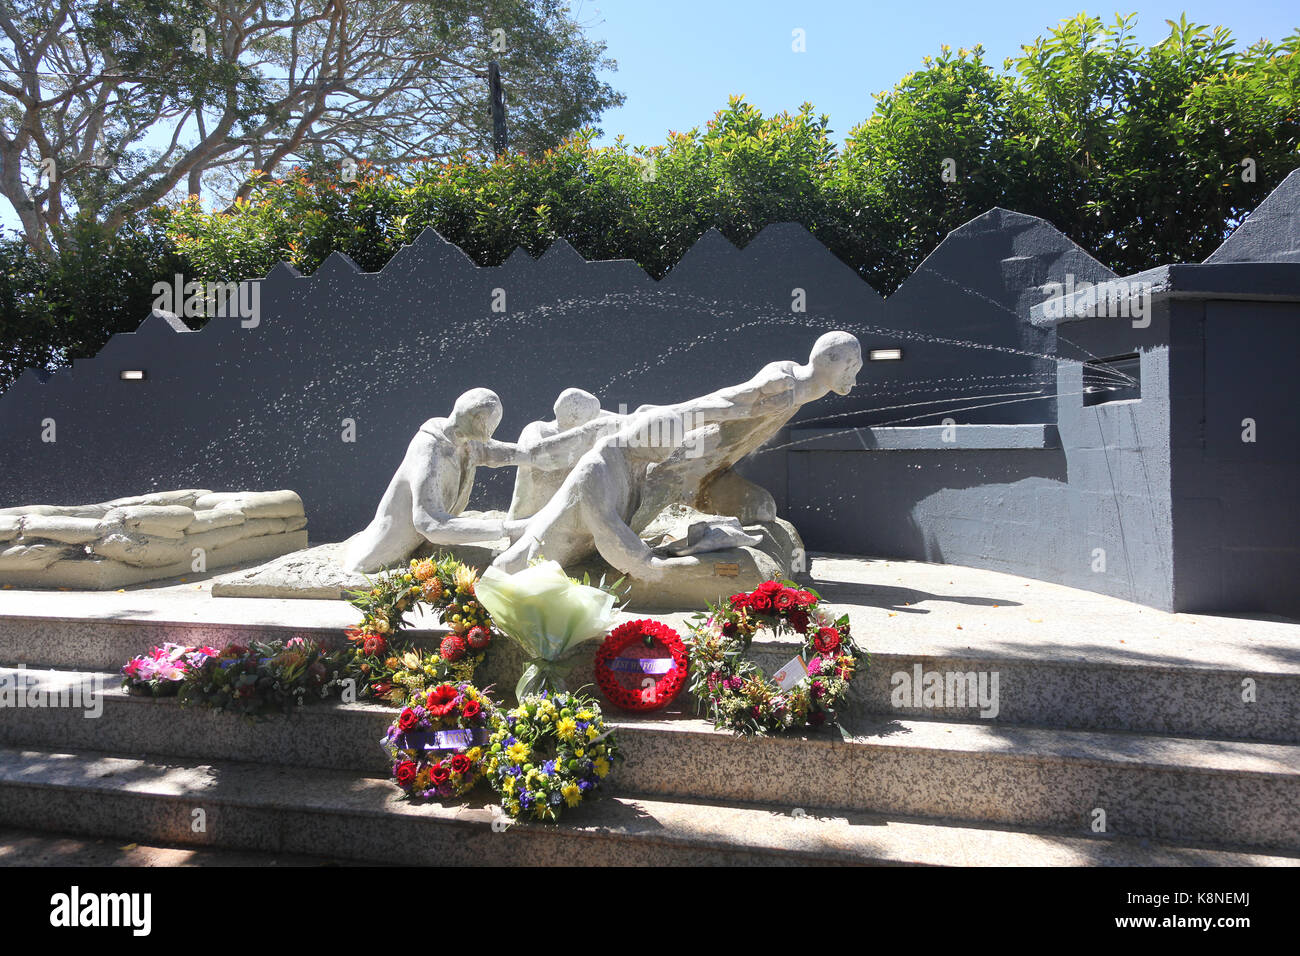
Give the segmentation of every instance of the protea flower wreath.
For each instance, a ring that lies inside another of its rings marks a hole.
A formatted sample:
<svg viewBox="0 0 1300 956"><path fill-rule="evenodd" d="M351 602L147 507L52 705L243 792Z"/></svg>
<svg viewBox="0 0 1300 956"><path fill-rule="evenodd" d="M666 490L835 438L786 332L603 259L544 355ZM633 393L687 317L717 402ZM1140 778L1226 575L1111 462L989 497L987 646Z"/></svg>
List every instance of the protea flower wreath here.
<svg viewBox="0 0 1300 956"><path fill-rule="evenodd" d="M476 600L477 570L451 557L413 559L406 568L396 568L369 581L370 588L354 592L350 602L364 614L360 623L344 631L351 646L345 656L345 671L356 682L358 699L377 698L399 706L415 702L430 687L438 683L471 683L495 635L490 613ZM450 631L433 652L400 638L407 611L433 609Z"/></svg>
<svg viewBox="0 0 1300 956"><path fill-rule="evenodd" d="M653 711L667 706L678 694L685 683L689 666L687 649L679 634L669 626L650 619L642 619L625 623L614 629L597 650L594 661L596 682L605 698L617 707L629 711Z"/></svg>
<svg viewBox="0 0 1300 956"><path fill-rule="evenodd" d="M727 727L739 734L759 735L837 722L837 711L858 668L867 666L867 654L856 649L850 637L848 615L837 618L820 605L820 596L789 581L766 581L752 592L733 594L726 605L697 616L689 641L690 690L708 711L717 728ZM799 658L808 673L783 689L745 655L755 634L762 629L799 634L803 639Z"/></svg>

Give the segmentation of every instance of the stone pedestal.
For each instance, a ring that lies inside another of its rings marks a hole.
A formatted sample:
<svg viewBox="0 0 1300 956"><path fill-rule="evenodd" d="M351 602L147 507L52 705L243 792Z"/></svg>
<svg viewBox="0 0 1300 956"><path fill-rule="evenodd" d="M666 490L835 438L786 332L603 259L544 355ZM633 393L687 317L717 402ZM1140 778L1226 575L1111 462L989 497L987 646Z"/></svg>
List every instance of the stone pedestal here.
<svg viewBox="0 0 1300 956"><path fill-rule="evenodd" d="M739 591L749 590L771 577L788 577L803 555L803 544L794 526L779 517L773 521L745 525L745 531L761 539L757 544L689 556L658 581L641 581L627 576L629 609L635 610L697 610ZM346 598L349 591L367 588L367 576L344 570L341 562L346 542L338 542L290 554L263 565L223 575L212 581L213 597L315 598ZM417 557L439 552L454 554L460 561L483 570L509 544L504 540L474 545L422 548ZM569 574L580 578L585 571L594 582L603 575L608 583L626 576L597 558L565 569Z"/></svg>

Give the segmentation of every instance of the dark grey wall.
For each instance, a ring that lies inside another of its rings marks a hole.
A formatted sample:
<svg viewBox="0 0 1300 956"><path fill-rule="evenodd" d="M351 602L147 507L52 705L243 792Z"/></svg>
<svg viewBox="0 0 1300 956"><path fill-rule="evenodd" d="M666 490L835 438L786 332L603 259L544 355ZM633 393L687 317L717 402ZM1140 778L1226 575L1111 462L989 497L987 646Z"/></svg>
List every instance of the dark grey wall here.
<svg viewBox="0 0 1300 956"><path fill-rule="evenodd" d="M1174 588L1179 609L1261 610L1300 616L1300 426L1297 422L1297 361L1300 357L1300 303L1235 302L1209 299L1174 303L1174 338L1173 513L1176 558ZM1254 441L1244 441L1247 418L1255 422Z"/></svg>
<svg viewBox="0 0 1300 956"><path fill-rule="evenodd" d="M1062 360L1057 368L1057 427L971 425L952 429L944 442L942 428L865 430L856 449L820 450L816 440L790 449L790 515L806 537L831 550L972 566L1020 574L1105 593L1168 610L1173 610L1167 348L1155 343L1168 332L1166 310L1158 302L1149 330L1133 330L1128 320L1098 319L1069 323L1067 335L1074 347L1100 356L1139 352L1142 368L1142 400L1083 406L1082 362Z"/></svg>
<svg viewBox="0 0 1300 956"><path fill-rule="evenodd" d="M359 273L347 257L335 254L309 278L280 265L262 283L260 325L247 330L235 319L214 319L199 332L180 332L153 318L133 334L115 336L100 354L40 384L30 372L0 398L0 503L79 502L172 487L293 488L303 495L315 540L338 539L364 526L416 427L428 417L446 414L459 392L484 385L500 393L506 411L498 436L512 438L531 420L547 416L559 390L575 385L596 392L609 408L680 399L744 380L769 360L804 359L817 334L836 327L856 333L866 348L903 346L905 361L869 363L853 396L826 398L799 416L841 426L899 420L1033 422L1051 413L1053 331L1030 327L1017 316L1027 283L1070 268L1109 274L1042 220L994 209L953 233L887 304L799 225L771 226L740 251L714 230L702 236L664 280L655 283L630 261L586 262L561 240L536 262L520 251L499 267L480 268L430 229L376 274ZM503 507L508 503L511 472L483 472L474 506ZM746 468L779 484L777 454ZM120 370L145 369L145 382L120 382ZM492 312L493 289L505 289L507 312ZM356 421L356 443L341 441L344 418ZM56 422L57 442L40 440L45 419ZM792 311L796 288L804 291L806 312ZM1034 399L1008 404L1005 392Z"/></svg>

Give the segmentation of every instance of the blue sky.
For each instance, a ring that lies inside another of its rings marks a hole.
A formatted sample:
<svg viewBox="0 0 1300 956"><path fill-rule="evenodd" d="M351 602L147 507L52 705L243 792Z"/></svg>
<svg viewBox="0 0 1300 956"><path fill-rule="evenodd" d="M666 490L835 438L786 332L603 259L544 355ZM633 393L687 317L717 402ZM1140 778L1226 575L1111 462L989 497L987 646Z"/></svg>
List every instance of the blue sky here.
<svg viewBox="0 0 1300 956"><path fill-rule="evenodd" d="M812 102L819 113L828 113L836 142L870 113L876 92L888 89L946 44L955 49L983 44L988 61L996 65L1060 21L1084 10L1109 21L1118 13L1138 13L1137 36L1145 45L1167 36L1166 19L1177 19L1184 10L1191 21L1229 27L1241 48L1262 37L1277 42L1300 25L1300 5L1270 0L1230 3L1142 4L1117 7L1086 6L1079 0L1025 2L1021 0L991 4L940 2L878 3L849 0L726 0L572 0L571 9L592 35L604 39L619 68L608 80L628 96L624 107L606 113L600 123L607 144L620 132L634 146L662 143L668 131L701 126L735 94L742 94L766 114ZM792 53L790 36L796 27L805 30L807 52Z"/></svg>

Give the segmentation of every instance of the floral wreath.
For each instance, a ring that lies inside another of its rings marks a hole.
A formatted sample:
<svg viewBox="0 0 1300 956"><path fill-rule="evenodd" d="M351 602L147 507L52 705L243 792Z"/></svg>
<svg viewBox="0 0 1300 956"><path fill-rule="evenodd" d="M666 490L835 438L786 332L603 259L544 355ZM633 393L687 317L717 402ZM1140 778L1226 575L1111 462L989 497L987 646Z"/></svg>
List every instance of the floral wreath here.
<svg viewBox="0 0 1300 956"><path fill-rule="evenodd" d="M460 796L471 790L481 777L484 767L483 757L497 710L487 694L467 682L455 685L443 684L431 688L421 702L402 710L382 740L393 760L392 775L398 786L412 799L434 799Z"/></svg>
<svg viewBox="0 0 1300 956"><path fill-rule="evenodd" d="M337 652L329 652L318 640L297 637L287 640L251 641L246 645L232 642L210 656L205 653L193 656L177 691L181 706L199 705L255 718L277 711L288 713L309 702L329 698L338 691L340 676Z"/></svg>
<svg viewBox="0 0 1300 956"><path fill-rule="evenodd" d="M643 619L625 623L614 629L597 650L594 659L595 677L602 694L617 707L629 711L651 711L665 707L673 700L684 686L689 666L688 652L679 634L669 626L650 619Z"/></svg>
<svg viewBox="0 0 1300 956"><path fill-rule="evenodd" d="M415 701L430 687L442 682L471 683L494 635L490 613L476 600L477 570L451 557L413 559L407 568L390 571L369 582L372 587L354 592L350 602L362 612L362 623L344 630L351 645L346 656L346 670L356 682L358 699L375 698L399 705ZM396 640L405 628L404 616L408 611L427 606L436 611L451 633L441 641L437 651L427 651L414 644Z"/></svg>
<svg viewBox="0 0 1300 956"><path fill-rule="evenodd" d="M503 716L496 716L486 759L488 779L500 797L502 809L514 819L523 817L556 822L565 808L576 808L594 792L621 756L613 731L606 728L597 702L573 691L549 695L544 691L538 695L526 695L519 705Z"/></svg>
<svg viewBox="0 0 1300 956"><path fill-rule="evenodd" d="M163 643L152 648L148 653L134 657L121 668L123 689L133 695L140 696L150 695L158 697L175 695L186 678L204 665L208 658L220 656L221 650L210 646L191 646L174 643Z"/></svg>
<svg viewBox="0 0 1300 956"><path fill-rule="evenodd" d="M836 618L820 604L820 596L789 581L769 580L751 592L732 595L726 607L712 607L691 626L690 655L691 692L707 707L717 729L727 727L740 734L762 735L790 729L836 723L837 710L860 663L865 667L866 655L856 650L850 637L848 615ZM768 677L745 655L756 632L762 628L799 634L804 638L800 654L778 673L779 681Z"/></svg>

